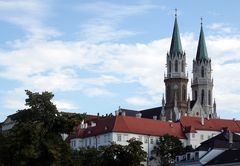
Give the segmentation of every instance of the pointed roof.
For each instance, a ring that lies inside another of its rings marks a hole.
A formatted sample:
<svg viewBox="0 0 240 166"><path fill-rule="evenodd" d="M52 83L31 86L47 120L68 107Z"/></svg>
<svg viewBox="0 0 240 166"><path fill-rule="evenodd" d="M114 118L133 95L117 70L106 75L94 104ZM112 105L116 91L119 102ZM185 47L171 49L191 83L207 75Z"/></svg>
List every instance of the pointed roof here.
<svg viewBox="0 0 240 166"><path fill-rule="evenodd" d="M182 48L180 37L180 35L177 21L177 17L175 14L175 19L173 32L172 37L170 49L170 54L179 53L183 53Z"/></svg>
<svg viewBox="0 0 240 166"><path fill-rule="evenodd" d="M196 60L207 60L208 58L207 48L206 46L204 34L202 24L201 22L201 27L199 39L197 51Z"/></svg>

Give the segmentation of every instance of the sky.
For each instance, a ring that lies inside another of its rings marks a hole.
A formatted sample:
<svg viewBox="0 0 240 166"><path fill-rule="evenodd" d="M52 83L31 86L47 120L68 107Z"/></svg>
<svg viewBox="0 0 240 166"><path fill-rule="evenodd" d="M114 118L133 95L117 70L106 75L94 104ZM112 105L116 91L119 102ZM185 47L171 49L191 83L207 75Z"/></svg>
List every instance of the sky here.
<svg viewBox="0 0 240 166"><path fill-rule="evenodd" d="M26 89L36 92L48 91L54 93L53 101L60 111L94 114L100 113L100 115L114 113L119 107L138 110L161 106L161 101L165 88L163 79L166 71L166 55L169 50L174 20L174 8L178 9L178 21L182 44L187 60L187 69L189 77L188 92L191 96L192 61L196 55L197 45L200 29L200 18L203 17L203 25L208 52L208 54L212 61L212 74L214 82L214 88L213 95L216 100L218 115L222 118L235 118L240 119L240 34L240 2L236 0L226 1L210 0L173 0L169 1L157 0L110 0L106 1L96 0L28 0L24 1L18 0L0 0L0 121L4 120L7 116L25 108Z"/></svg>

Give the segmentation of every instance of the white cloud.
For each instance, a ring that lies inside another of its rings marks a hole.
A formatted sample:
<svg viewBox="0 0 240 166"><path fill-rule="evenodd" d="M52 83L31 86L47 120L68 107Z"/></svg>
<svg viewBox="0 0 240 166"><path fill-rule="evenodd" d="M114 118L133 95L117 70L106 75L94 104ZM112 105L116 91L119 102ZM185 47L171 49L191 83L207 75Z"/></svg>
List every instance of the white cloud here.
<svg viewBox="0 0 240 166"><path fill-rule="evenodd" d="M73 103L68 101L62 100L54 100L53 102L57 107L58 110L74 110L79 109L79 107Z"/></svg>
<svg viewBox="0 0 240 166"><path fill-rule="evenodd" d="M126 102L132 105L141 106L147 106L152 104L152 100L151 102L149 99L139 96L134 96L129 98L128 99L127 97Z"/></svg>
<svg viewBox="0 0 240 166"><path fill-rule="evenodd" d="M14 24L20 27L28 33L26 37L33 39L40 39L47 38L60 35L61 33L55 29L51 27L49 27L43 24L43 20L45 20L50 14L49 5L47 5L45 0L39 1L41 0L30 1L32 0L26 1L12 0L10 1L0 1L0 20Z"/></svg>
<svg viewBox="0 0 240 166"><path fill-rule="evenodd" d="M90 97L103 96L113 96L114 94L108 90L106 89L96 87L93 87L89 88L83 89L83 91L86 95Z"/></svg>
<svg viewBox="0 0 240 166"><path fill-rule="evenodd" d="M221 34L224 33L235 33L237 31L236 28L233 27L227 24L223 23L213 23L208 26L206 27L211 30L215 33Z"/></svg>
<svg viewBox="0 0 240 166"><path fill-rule="evenodd" d="M16 44L13 50L0 50L0 65L5 69L0 72L0 77L13 80L20 82L21 96L10 93L5 99L5 105L20 108L20 103L23 103L25 97L23 89L32 89L38 91L46 90L55 91L78 91L88 96L93 97L99 96L112 97L116 95L113 89L109 88L109 85L134 83L139 86L138 91L131 91L132 97L127 97L126 102L135 105L152 105L161 104L160 100L164 91L164 78L166 54L170 46L170 38L163 38L158 40L147 43L126 44L110 43L92 44L94 43L80 42L44 41L32 43L28 41L21 43L14 43ZM239 95L240 90L238 85L240 78L235 76L240 73L239 62L240 58L238 57L240 46L240 37L236 36L210 36L206 38L209 56L212 60L215 95L217 102L217 106L218 110L233 112L240 107L239 102ZM181 34L183 49L186 50L189 76L189 87L191 78L192 60L196 56L197 40L192 33ZM72 107L71 103L63 103L63 108ZM231 101L226 99L227 95ZM190 94L192 89L188 89Z"/></svg>
<svg viewBox="0 0 240 166"><path fill-rule="evenodd" d="M116 41L122 38L130 37L135 35L139 33L138 32L120 28L120 25L123 20L136 15L140 15L152 10L156 9L165 10L166 7L162 6L159 6L148 3L140 3L132 5L124 5L106 2L96 2L94 3L88 3L82 4L74 8L76 9L76 10L81 12L90 13L95 16L90 19L83 25L80 26L80 38L90 42L94 42L94 43L110 41Z"/></svg>

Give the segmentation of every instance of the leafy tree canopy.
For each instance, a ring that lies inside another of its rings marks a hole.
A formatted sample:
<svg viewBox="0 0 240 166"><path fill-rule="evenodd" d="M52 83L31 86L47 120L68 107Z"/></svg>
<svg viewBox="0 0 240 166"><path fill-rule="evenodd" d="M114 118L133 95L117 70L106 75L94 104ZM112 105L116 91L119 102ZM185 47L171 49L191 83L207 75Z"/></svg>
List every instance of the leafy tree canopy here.
<svg viewBox="0 0 240 166"><path fill-rule="evenodd" d="M183 145L181 141L176 137L168 135L164 135L164 136L159 137L159 139L156 144L156 145L152 151L152 159L154 159L162 166L168 166L175 162L175 158L176 156L183 153L184 151Z"/></svg>
<svg viewBox="0 0 240 166"><path fill-rule="evenodd" d="M2 137L3 142L0 141L1 146L0 155L0 162L4 165L61 165L64 163L71 163L71 158L72 152L69 145L62 139L61 134L68 133L73 130L74 126L79 123L83 119L82 115L77 114L69 116L67 113L59 112L56 107L51 101L54 95L50 92L36 93L26 90L26 93L28 97L26 100L26 105L28 108L19 111L11 117L16 123L12 129L5 133Z"/></svg>

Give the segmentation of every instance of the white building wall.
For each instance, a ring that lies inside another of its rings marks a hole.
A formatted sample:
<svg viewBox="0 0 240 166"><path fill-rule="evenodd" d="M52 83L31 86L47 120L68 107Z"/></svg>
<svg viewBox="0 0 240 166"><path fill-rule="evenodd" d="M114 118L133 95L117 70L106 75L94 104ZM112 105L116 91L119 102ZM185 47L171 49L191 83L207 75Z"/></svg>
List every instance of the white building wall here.
<svg viewBox="0 0 240 166"><path fill-rule="evenodd" d="M195 148L199 146L201 142L205 141L221 133L218 131L201 130L196 130L196 133L190 133L186 134L187 138L188 138L187 143L188 145L192 145L193 148Z"/></svg>
<svg viewBox="0 0 240 166"><path fill-rule="evenodd" d="M96 136L89 137L83 138L77 138L71 139L70 144L72 148L76 150L82 147L97 147L101 146L108 145L112 142L114 142L121 145L128 145L128 143L127 141L133 138L142 142L143 144L142 143L143 150L149 154L148 158L152 157L151 156L151 152L156 144L157 140L158 140L159 136L152 136L139 134L129 133L125 133L114 132L110 133L107 133ZM183 142L184 146L186 145L186 140L184 139L179 139ZM154 162L150 162L149 160L149 164L152 165L156 165L156 163ZM145 164L146 166L147 162L146 162L142 164Z"/></svg>

